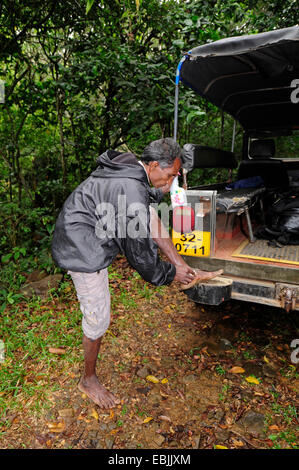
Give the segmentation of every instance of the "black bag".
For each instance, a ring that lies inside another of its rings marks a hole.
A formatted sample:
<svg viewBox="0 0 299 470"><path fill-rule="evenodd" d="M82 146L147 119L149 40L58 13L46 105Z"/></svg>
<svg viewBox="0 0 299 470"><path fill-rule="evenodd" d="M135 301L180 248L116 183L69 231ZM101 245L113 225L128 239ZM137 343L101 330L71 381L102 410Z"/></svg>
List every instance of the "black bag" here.
<svg viewBox="0 0 299 470"><path fill-rule="evenodd" d="M258 238L269 240L274 246L278 246L278 244L285 245L299 245L299 194L293 193L288 193L280 196L280 197L267 212L267 224L256 231L255 236Z"/></svg>

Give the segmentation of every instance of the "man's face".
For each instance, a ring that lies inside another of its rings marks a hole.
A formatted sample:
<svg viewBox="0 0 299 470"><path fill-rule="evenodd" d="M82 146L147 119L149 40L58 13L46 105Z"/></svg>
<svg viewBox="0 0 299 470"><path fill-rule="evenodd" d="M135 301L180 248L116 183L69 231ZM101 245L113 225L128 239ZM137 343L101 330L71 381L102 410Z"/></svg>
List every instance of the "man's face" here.
<svg viewBox="0 0 299 470"><path fill-rule="evenodd" d="M166 184L171 185L173 180L177 175L181 167L181 161L178 157L174 161L172 166L164 168L161 168L158 162L154 161L149 163L149 168L148 175L151 182L154 187L160 188L166 185Z"/></svg>

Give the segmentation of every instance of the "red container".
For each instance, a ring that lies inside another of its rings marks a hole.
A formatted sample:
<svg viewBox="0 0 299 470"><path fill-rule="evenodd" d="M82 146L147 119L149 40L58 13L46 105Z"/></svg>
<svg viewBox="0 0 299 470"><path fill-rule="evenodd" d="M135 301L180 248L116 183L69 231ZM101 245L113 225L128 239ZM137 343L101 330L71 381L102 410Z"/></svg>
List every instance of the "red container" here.
<svg viewBox="0 0 299 470"><path fill-rule="evenodd" d="M178 206L173 209L173 227L174 231L182 234L191 232L194 230L195 222L195 216L193 208L188 206Z"/></svg>

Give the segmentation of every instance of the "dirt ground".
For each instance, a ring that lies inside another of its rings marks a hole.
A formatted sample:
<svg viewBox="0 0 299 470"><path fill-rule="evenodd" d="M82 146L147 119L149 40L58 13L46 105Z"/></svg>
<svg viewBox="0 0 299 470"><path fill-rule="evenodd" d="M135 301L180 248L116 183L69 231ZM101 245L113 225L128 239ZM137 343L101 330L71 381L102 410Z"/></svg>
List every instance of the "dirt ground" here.
<svg viewBox="0 0 299 470"><path fill-rule="evenodd" d="M204 449L219 448L240 449L299 448L297 415L299 384L298 366L291 359L292 349L291 342L299 336L298 312L290 312L255 304L230 301L216 307L194 304L174 283L169 287L157 288L144 284L123 259L121 265L115 264L110 277L112 300L112 318L109 330L104 337L97 368L100 381L121 399L121 404L109 411L101 410L76 388L82 371L82 347L74 348L72 361L66 359L67 354L57 355L57 372L48 372L47 405L35 414L25 407L22 412L7 410L5 426L1 435L1 447L6 448L139 449ZM43 308L66 305L70 308L78 308L72 284L67 289L69 296L45 301Z"/></svg>

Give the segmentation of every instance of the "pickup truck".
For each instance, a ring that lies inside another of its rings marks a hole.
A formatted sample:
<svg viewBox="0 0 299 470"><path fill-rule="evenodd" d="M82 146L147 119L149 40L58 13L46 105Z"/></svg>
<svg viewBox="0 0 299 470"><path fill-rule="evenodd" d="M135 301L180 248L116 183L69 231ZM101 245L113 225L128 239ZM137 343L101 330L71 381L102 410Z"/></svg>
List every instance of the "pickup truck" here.
<svg viewBox="0 0 299 470"><path fill-rule="evenodd" d="M192 300L199 303L216 305L229 298L259 303L283 308L287 311L299 309L299 206L294 219L295 229L293 243L285 245L257 237L258 229L266 224L268 216L279 199L288 197L299 200L299 26L257 34L228 38L196 47L185 53L177 68L175 92L174 136L177 140L179 89L182 84L234 118L232 151L228 151L203 145L199 142L180 142L184 149L183 173L187 199L195 212L195 225L190 229L190 221L185 221L188 232L184 231L184 220L180 230L175 228L177 221L173 221L172 239L178 251L192 267L211 271L222 268L224 272L219 281L199 284L185 292ZM188 174L198 168L227 168L228 180L213 184L188 187ZM277 138L291 138L297 143L298 158L275 158L275 146ZM234 153L234 141L236 125L242 130L242 160L238 162ZM182 220L191 215L182 208L174 216ZM245 187L235 183L245 182ZM237 176L232 179L233 171Z"/></svg>

